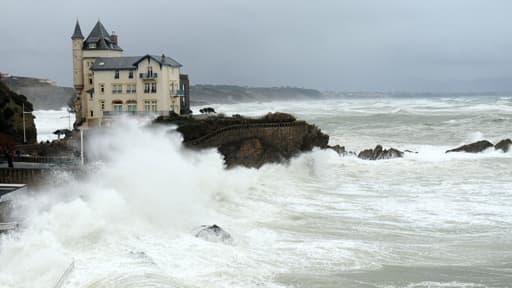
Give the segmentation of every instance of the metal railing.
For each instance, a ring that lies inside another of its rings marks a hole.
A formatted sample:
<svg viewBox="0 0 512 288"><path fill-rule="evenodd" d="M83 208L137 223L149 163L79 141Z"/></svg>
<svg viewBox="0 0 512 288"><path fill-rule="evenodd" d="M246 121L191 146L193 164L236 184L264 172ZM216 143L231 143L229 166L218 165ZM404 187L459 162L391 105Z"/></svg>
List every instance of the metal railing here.
<svg viewBox="0 0 512 288"><path fill-rule="evenodd" d="M153 115L164 116L169 115L169 111L103 111L103 116L106 117L117 117L125 115L144 116L155 116Z"/></svg>
<svg viewBox="0 0 512 288"><path fill-rule="evenodd" d="M139 73L139 78L142 79L154 79L158 77L158 74L156 73Z"/></svg>
<svg viewBox="0 0 512 288"><path fill-rule="evenodd" d="M55 288L61 288L75 267L75 261L73 260L61 276L58 281L54 287Z"/></svg>
<svg viewBox="0 0 512 288"><path fill-rule="evenodd" d="M7 223L0 223L0 233L5 232L6 232L17 229L19 226L20 225L16 222L9 222Z"/></svg>

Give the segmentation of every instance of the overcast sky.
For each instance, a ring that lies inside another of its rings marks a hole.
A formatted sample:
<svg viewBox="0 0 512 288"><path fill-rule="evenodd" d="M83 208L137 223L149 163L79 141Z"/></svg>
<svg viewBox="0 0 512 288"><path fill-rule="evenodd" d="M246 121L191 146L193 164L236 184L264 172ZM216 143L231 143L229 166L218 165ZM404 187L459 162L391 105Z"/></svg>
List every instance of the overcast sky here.
<svg viewBox="0 0 512 288"><path fill-rule="evenodd" d="M116 32L125 55L166 54L184 65L183 72L188 73L193 84L232 84L254 86L293 86L332 90L432 91L449 90L467 90L472 86L509 83L512 75L512 0L247 0L132 0L116 1L94 0L83 1L73 0L2 0L0 23L0 71L13 74L50 78L62 85L72 85L71 36L77 16L86 37L99 17L107 30Z"/></svg>

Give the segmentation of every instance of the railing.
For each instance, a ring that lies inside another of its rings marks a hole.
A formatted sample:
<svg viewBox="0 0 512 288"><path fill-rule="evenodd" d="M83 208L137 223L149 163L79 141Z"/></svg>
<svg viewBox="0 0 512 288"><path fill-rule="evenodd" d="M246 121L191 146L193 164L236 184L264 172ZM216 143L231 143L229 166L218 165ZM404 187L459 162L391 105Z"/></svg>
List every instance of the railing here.
<svg viewBox="0 0 512 288"><path fill-rule="evenodd" d="M64 283L67 279L72 271L74 270L75 266L75 262L74 259L64 272L59 279L59 280L54 287L55 288L61 288Z"/></svg>
<svg viewBox="0 0 512 288"><path fill-rule="evenodd" d="M106 117L119 117L124 115L145 116L152 116L156 115L161 116L168 116L170 111L103 111L103 116Z"/></svg>
<svg viewBox="0 0 512 288"><path fill-rule="evenodd" d="M0 232L3 232L17 229L19 226L19 224L15 222L10 222L6 223L0 223Z"/></svg>
<svg viewBox="0 0 512 288"><path fill-rule="evenodd" d="M241 129L256 128L265 128L284 127L302 126L306 123L303 121L294 121L292 122L281 122L259 123L252 123L236 124L224 127L216 130L208 134L201 136L197 138L186 141L184 141L184 144L189 145L199 145L207 140L225 132L233 130Z"/></svg>
<svg viewBox="0 0 512 288"><path fill-rule="evenodd" d="M158 77L158 74L156 73L139 73L139 78L142 79L154 79Z"/></svg>

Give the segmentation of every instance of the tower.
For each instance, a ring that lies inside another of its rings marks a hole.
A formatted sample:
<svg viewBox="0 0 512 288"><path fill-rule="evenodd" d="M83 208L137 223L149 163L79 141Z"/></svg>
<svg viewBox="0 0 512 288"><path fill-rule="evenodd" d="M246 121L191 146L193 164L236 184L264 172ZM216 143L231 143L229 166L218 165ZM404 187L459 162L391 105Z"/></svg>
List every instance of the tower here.
<svg viewBox="0 0 512 288"><path fill-rule="evenodd" d="M77 20L74 31L73 35L71 37L72 42L73 70L73 82L75 90L75 102L74 100L77 122L79 122L82 117L80 96L84 87L83 66L83 60L82 62L83 54L83 43L84 37L82 34L78 20Z"/></svg>

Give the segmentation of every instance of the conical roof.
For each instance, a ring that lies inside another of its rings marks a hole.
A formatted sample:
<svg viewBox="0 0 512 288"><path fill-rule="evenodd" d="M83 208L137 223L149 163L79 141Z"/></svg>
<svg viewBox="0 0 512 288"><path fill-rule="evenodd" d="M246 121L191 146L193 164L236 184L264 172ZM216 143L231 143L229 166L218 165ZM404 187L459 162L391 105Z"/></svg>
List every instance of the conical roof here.
<svg viewBox="0 0 512 288"><path fill-rule="evenodd" d="M122 49L113 42L109 34L101 22L98 19L98 21L84 42L84 49L89 50L113 50L122 51Z"/></svg>
<svg viewBox="0 0 512 288"><path fill-rule="evenodd" d="M81 31L81 29L78 21L77 19L73 35L72 34L71 39L84 39L84 37Z"/></svg>

